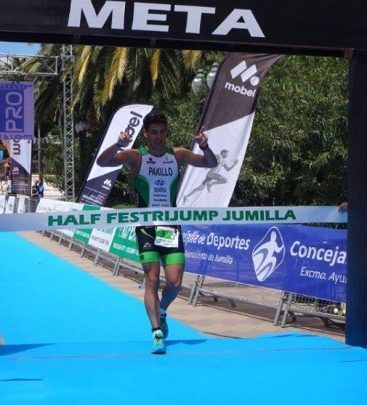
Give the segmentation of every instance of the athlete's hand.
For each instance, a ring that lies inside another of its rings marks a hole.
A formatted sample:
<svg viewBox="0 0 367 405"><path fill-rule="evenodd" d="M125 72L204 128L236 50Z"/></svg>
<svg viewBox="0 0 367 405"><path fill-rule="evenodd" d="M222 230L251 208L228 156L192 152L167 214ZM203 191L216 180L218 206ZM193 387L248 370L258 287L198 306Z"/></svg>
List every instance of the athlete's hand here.
<svg viewBox="0 0 367 405"><path fill-rule="evenodd" d="M346 202L344 202L339 206L338 211L344 213L348 211L348 203Z"/></svg>
<svg viewBox="0 0 367 405"><path fill-rule="evenodd" d="M122 147L126 147L132 140L132 135L131 135L126 131L121 131L118 138L117 144Z"/></svg>
<svg viewBox="0 0 367 405"><path fill-rule="evenodd" d="M198 132L196 136L195 135L195 140L198 144L201 149L205 149L208 148L208 138L206 134L204 132L204 128L202 127Z"/></svg>

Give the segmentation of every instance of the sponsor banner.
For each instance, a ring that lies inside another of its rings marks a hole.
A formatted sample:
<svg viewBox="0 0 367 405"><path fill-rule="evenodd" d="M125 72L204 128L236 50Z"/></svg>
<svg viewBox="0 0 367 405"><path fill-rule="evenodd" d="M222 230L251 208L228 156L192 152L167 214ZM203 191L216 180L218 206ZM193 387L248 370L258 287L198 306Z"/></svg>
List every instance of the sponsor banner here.
<svg viewBox="0 0 367 405"><path fill-rule="evenodd" d="M118 256L135 262L140 263L139 255L138 250L135 231L135 227L127 226L125 227L117 228L115 233L113 239L109 252Z"/></svg>
<svg viewBox="0 0 367 405"><path fill-rule="evenodd" d="M116 228L93 228L92 231L88 244L96 248L106 252L109 252L110 247L112 243L113 237L116 231ZM105 210L107 208L101 207L101 210Z"/></svg>
<svg viewBox="0 0 367 405"><path fill-rule="evenodd" d="M20 82L0 81L0 140L27 140L32 141L34 134L34 87L33 82Z"/></svg>
<svg viewBox="0 0 367 405"><path fill-rule="evenodd" d="M31 187L31 169L32 147L32 142L29 140L20 139L20 140L13 139L11 140L4 140L2 141L8 150L9 155L11 159L10 179L11 181L11 192L17 194L30 195Z"/></svg>
<svg viewBox="0 0 367 405"><path fill-rule="evenodd" d="M127 131L131 136L131 142L127 145L125 149L130 149L139 133L142 127L143 118L151 111L153 107L149 105L143 105L138 104L134 105L129 105L122 107L114 113L106 132L102 138L103 140L98 151L80 195L79 201L89 204L103 206L105 203L110 193L122 166L115 166L101 167L96 162L98 158L107 148L116 143L119 135L121 131Z"/></svg>
<svg viewBox="0 0 367 405"><path fill-rule="evenodd" d="M83 233L89 233L88 237L83 236L83 240L89 239L92 228L110 228L129 225L134 226L162 225L207 224L227 224L274 223L347 223L347 213L340 213L337 206L306 206L256 207L202 208L198 209L170 207L164 208L136 208L115 210L111 209L95 212L100 207L90 206L82 212L55 212L51 213L19 214L12 216L11 220L3 219L0 224L0 231L41 230L48 230L66 228L84 229L91 228Z"/></svg>
<svg viewBox="0 0 367 405"><path fill-rule="evenodd" d="M77 228L76 228L74 232L73 237L74 240L82 242L84 244L89 244L89 243L93 229L94 228L87 228L83 227L83 229ZM93 211L100 210L100 207L93 206L89 205L83 205L82 207L82 211ZM79 217L85 215L79 212L75 213L75 217ZM92 218L93 216L95 214L92 214Z"/></svg>
<svg viewBox="0 0 367 405"><path fill-rule="evenodd" d="M184 226L183 233L186 250L186 271L240 283L286 291L338 302L345 302L346 286L347 279L346 274L347 257L346 246L346 231L320 227L310 227L299 225L267 225L251 224L245 227L240 225Z"/></svg>
<svg viewBox="0 0 367 405"><path fill-rule="evenodd" d="M26 42L30 40L43 43L90 43L103 45L165 48L180 47L186 49L208 48L211 43L213 48L234 50L252 46L282 46L286 48L299 48L312 47L320 53L324 50L351 49L364 49L367 42L367 11L363 0L334 1L330 0L320 0L313 2L306 0L289 1L279 0L228 0L224 1L204 0L155 1L65 0L42 1L38 0L1 0L0 31L6 39Z"/></svg>
<svg viewBox="0 0 367 405"><path fill-rule="evenodd" d="M83 208L83 204L78 203L74 202L64 202L65 206L66 207L62 210L65 211L81 211ZM66 228L57 230L70 238L72 238L74 237L75 229L73 228Z"/></svg>
<svg viewBox="0 0 367 405"><path fill-rule="evenodd" d="M25 196L21 195L22 196L18 196L17 213L25 213L26 211L25 200Z"/></svg>
<svg viewBox="0 0 367 405"><path fill-rule="evenodd" d="M5 209L5 214L13 214L15 212L15 208L16 200L14 196L8 196L7 199Z"/></svg>
<svg viewBox="0 0 367 405"><path fill-rule="evenodd" d="M83 209L83 204L76 203L72 202L67 202L58 200L54 200L45 198L41 198L37 206L36 211L38 213L61 212L79 211ZM68 227L70 228L58 229L56 230L58 231L71 238L72 238L76 229Z"/></svg>
<svg viewBox="0 0 367 405"><path fill-rule="evenodd" d="M6 199L5 195L0 195L0 214L3 214L5 209L6 203Z"/></svg>
<svg viewBox="0 0 367 405"><path fill-rule="evenodd" d="M109 252L115 232L116 232L116 228L94 228L91 233L88 245L95 247L97 249L107 252Z"/></svg>
<svg viewBox="0 0 367 405"><path fill-rule="evenodd" d="M228 206L240 172L250 136L255 113L256 102L262 80L272 65L280 59L281 55L250 54L244 53L230 53L224 60L220 66L203 112L199 127L203 127L208 137L210 147L217 157L218 165L214 168L196 168L192 166L187 166L182 180L177 199L177 206L191 207ZM196 142L192 152L202 154Z"/></svg>

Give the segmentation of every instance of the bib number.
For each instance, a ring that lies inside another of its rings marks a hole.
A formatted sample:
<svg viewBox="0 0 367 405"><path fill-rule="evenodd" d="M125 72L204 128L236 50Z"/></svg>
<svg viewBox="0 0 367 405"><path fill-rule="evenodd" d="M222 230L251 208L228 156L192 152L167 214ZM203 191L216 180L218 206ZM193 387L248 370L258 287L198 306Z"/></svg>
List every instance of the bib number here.
<svg viewBox="0 0 367 405"><path fill-rule="evenodd" d="M179 230L175 228L164 226L157 226L156 229L156 235L155 240L154 242L156 246L160 246L170 248L176 248L178 247L179 237Z"/></svg>

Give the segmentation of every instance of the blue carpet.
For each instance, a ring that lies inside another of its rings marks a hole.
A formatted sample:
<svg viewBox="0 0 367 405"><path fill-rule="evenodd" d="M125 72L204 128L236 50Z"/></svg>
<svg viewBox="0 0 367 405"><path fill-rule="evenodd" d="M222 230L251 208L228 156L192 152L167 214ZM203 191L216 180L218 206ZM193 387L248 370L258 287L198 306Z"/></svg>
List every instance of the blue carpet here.
<svg viewBox="0 0 367 405"><path fill-rule="evenodd" d="M328 338L304 334L280 334L264 335L257 338L229 339L212 338L170 319L170 336L167 356L154 356L150 354L150 331L143 305L137 300L120 292L65 261L50 254L13 233L0 233L0 244L3 254L0 276L1 295L0 302L0 333L5 343L0 349L0 404L139 404L298 404L360 404L365 402L364 381L367 374L367 350L348 346Z"/></svg>

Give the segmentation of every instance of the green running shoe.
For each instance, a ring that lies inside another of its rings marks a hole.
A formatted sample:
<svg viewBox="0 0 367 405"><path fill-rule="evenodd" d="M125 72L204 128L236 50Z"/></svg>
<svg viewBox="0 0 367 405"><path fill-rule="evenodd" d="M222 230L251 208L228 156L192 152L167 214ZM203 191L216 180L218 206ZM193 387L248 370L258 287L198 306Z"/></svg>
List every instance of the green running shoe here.
<svg viewBox="0 0 367 405"><path fill-rule="evenodd" d="M153 354L165 354L166 352L166 348L165 346L163 334L161 330L155 330L157 331L153 332L153 344L151 352Z"/></svg>
<svg viewBox="0 0 367 405"><path fill-rule="evenodd" d="M169 330L166 318L168 316L165 314L160 314L160 328L163 334L164 339L168 338Z"/></svg>

